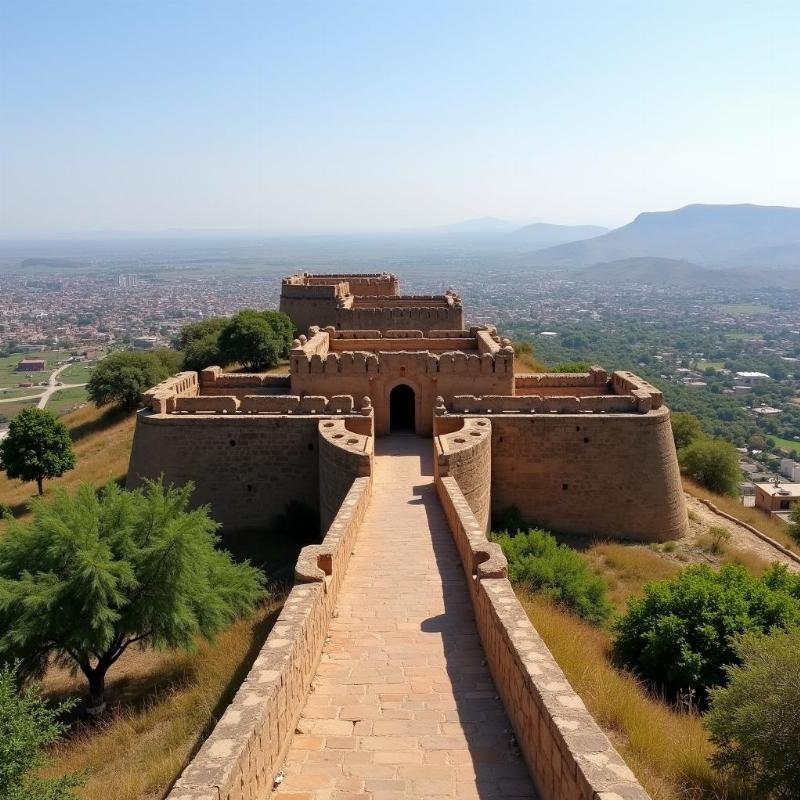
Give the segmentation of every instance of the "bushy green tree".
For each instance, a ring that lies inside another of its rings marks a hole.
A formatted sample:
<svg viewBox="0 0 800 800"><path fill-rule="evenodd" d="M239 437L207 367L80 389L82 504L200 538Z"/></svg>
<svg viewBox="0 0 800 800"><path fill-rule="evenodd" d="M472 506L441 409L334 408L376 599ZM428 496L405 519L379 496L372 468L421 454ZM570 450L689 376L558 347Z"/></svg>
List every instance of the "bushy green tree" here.
<svg viewBox="0 0 800 800"><path fill-rule="evenodd" d="M564 545L559 545L552 535L540 529L533 529L513 535L506 532L493 535L493 539L500 544L508 561L509 577L512 582L544 594L593 624L600 624L607 620L612 610L606 595L606 585L602 578L592 573L587 564L575 550Z"/></svg>
<svg viewBox="0 0 800 800"><path fill-rule="evenodd" d="M31 407L23 410L11 420L7 437L0 442L0 468L5 470L9 478L20 479L24 481L36 481L39 495L43 494L43 480L62 476L65 472L74 468L75 462L71 439L67 427L49 411Z"/></svg>
<svg viewBox="0 0 800 800"><path fill-rule="evenodd" d="M49 503L38 499L32 504L33 519L28 523L11 522L6 536L0 537L0 659L20 659L25 674L41 674L49 659L81 671L88 681L90 709L103 708L106 673L129 646L143 642L158 648L191 648L198 636L211 637L238 616L252 609L263 593L263 573L247 564L235 564L227 552L217 549L217 526L206 507L188 510L192 486L166 487L160 482L148 482L141 491L125 491L113 483L99 493L90 485L83 485L74 496L59 491Z"/></svg>
<svg viewBox="0 0 800 800"><path fill-rule="evenodd" d="M76 776L48 779L38 777L35 772L48 763L45 748L58 740L62 735L66 726L58 718L71 707L67 702L54 709L48 707L42 699L37 685L33 685L22 691L18 690L16 668L8 666L0 669L0 800L72 800L76 797L70 789L80 784Z"/></svg>
<svg viewBox="0 0 800 800"><path fill-rule="evenodd" d="M228 362L221 354L219 348L219 333L210 333L202 338L193 341L188 344L183 352L183 369L187 370L200 371L210 366L226 366Z"/></svg>
<svg viewBox="0 0 800 800"><path fill-rule="evenodd" d="M672 432L676 449L680 450L703 436L699 420L694 415L687 412L672 412L670 417Z"/></svg>
<svg viewBox="0 0 800 800"><path fill-rule="evenodd" d="M694 441L680 451L679 458L683 471L702 486L716 493L733 496L737 494L742 476L737 453L733 445L720 439L711 439L701 438Z"/></svg>
<svg viewBox="0 0 800 800"><path fill-rule="evenodd" d="M800 798L800 657L800 628L795 627L787 631L779 630L768 635L750 634L743 637L734 645L738 663L726 668L727 686L712 690L710 694L710 708L705 720L717 749L712 761L716 768L730 771L750 788L753 797L774 798L793 800Z"/></svg>
<svg viewBox="0 0 800 800"><path fill-rule="evenodd" d="M292 340L293 326L288 316L279 312L267 311L244 310L233 316L222 329L219 335L219 353L227 363L238 363L253 369L267 369L275 367L281 358L286 358Z"/></svg>
<svg viewBox="0 0 800 800"><path fill-rule="evenodd" d="M93 371L87 386L88 397L98 407L109 404L115 404L127 411L132 411L141 403L144 392L169 376L173 371L165 362L166 358L154 353L119 352L110 355L101 361Z"/></svg>
<svg viewBox="0 0 800 800"><path fill-rule="evenodd" d="M705 565L691 566L675 578L647 584L643 596L629 599L626 613L615 622L614 659L621 665L626 666L673 698L690 695L704 703L710 688L724 684L726 677L725 667L738 661L735 646L737 637L748 632L763 632L800 623L800 577L775 564L760 578L753 577L744 567L728 565L717 572Z"/></svg>
<svg viewBox="0 0 800 800"><path fill-rule="evenodd" d="M177 350L184 351L192 344L201 340L209 336L217 336L228 321L226 317L212 317L206 319L187 324L181 328L174 342L174 344Z"/></svg>

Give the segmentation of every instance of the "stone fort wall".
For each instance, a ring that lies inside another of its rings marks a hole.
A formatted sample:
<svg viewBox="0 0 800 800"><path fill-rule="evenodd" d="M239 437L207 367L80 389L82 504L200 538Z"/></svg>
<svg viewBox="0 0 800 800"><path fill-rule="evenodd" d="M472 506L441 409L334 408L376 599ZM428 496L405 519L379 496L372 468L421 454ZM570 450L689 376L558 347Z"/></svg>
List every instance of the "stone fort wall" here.
<svg viewBox="0 0 800 800"><path fill-rule="evenodd" d="M487 398L475 403L475 413L491 421L491 507L494 514L516 505L526 520L558 532L659 541L678 538L688 532L688 521L667 407L637 412L635 407L620 413L610 410L579 413L580 406L596 398L544 398L538 398L539 411L504 410ZM629 397L597 397L599 403L629 401ZM467 419L470 414L447 413L443 420ZM457 408L462 398L457 398L454 404Z"/></svg>

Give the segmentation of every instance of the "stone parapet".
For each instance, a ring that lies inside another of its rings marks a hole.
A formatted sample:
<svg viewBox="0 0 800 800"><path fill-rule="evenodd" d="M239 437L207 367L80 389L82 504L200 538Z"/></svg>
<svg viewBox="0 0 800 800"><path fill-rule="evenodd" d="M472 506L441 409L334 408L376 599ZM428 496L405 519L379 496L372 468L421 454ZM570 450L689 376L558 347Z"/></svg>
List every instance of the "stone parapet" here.
<svg viewBox="0 0 800 800"><path fill-rule="evenodd" d="M445 417L435 416L434 421L434 473L436 478L451 477L456 480L471 509L481 526L483 534L488 531L491 513L491 422L485 418L459 420L458 428L454 428Z"/></svg>
<svg viewBox="0 0 800 800"><path fill-rule="evenodd" d="M615 371L612 375L611 383L614 393L619 395L630 394L642 398L646 395L650 396L651 409L659 409L663 404L663 395L661 391L651 384L633 373L628 371Z"/></svg>
<svg viewBox="0 0 800 800"><path fill-rule="evenodd" d="M539 414L626 414L645 413L650 410L650 394L643 400L633 396L604 395L594 396L546 396L528 395L520 396L488 395L480 397L468 395L454 396L450 409L455 413L476 413L481 414L498 413Z"/></svg>
<svg viewBox="0 0 800 800"><path fill-rule="evenodd" d="M149 408L158 413L171 413L175 408L175 402L178 397L195 397L199 392L199 384L197 372L187 371L173 376L158 384L146 392L143 397L145 407Z"/></svg>
<svg viewBox="0 0 800 800"><path fill-rule="evenodd" d="M649 796L592 717L535 629L516 597L506 574L504 557L493 550L454 477L437 477L437 491L459 551L467 580L477 626L490 670L515 732L517 741L542 800L649 800Z"/></svg>
<svg viewBox="0 0 800 800"><path fill-rule="evenodd" d="M297 564L298 581L292 589L281 613L236 695L211 733L170 791L166 800L263 800L268 797L293 735L317 667L344 575L371 492L371 476L354 479L320 546L304 547Z"/></svg>

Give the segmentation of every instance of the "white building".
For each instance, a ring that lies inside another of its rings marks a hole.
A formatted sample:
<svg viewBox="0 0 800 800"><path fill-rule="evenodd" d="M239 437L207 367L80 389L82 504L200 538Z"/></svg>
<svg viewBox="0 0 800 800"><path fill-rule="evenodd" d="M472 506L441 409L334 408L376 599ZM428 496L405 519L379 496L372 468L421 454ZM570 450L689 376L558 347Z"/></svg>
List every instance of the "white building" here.
<svg viewBox="0 0 800 800"><path fill-rule="evenodd" d="M791 459L783 458L780 463L780 474L786 477L793 483L800 483L800 464ZM797 446L800 447L800 441Z"/></svg>
<svg viewBox="0 0 800 800"><path fill-rule="evenodd" d="M760 384L771 379L769 375L763 372L749 371L739 371L734 374L738 385L752 386Z"/></svg>

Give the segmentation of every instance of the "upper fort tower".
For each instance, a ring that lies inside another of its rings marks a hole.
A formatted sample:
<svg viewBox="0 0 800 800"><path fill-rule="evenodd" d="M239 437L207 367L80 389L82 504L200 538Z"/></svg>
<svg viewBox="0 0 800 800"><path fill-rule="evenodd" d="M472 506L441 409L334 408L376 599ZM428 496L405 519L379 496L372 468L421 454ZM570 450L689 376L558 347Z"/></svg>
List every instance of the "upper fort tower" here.
<svg viewBox="0 0 800 800"><path fill-rule="evenodd" d="M418 330L425 333L435 330L460 330L464 327L463 310L460 299L456 294L449 292L443 295L401 295L397 277L391 273L314 275L307 273L299 273L282 279L280 310L290 316L300 333L306 333L311 324L322 327L331 326L338 330L376 330L384 333L390 330Z"/></svg>

